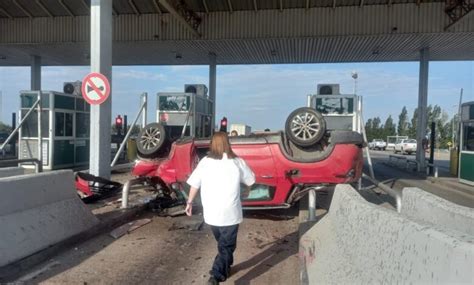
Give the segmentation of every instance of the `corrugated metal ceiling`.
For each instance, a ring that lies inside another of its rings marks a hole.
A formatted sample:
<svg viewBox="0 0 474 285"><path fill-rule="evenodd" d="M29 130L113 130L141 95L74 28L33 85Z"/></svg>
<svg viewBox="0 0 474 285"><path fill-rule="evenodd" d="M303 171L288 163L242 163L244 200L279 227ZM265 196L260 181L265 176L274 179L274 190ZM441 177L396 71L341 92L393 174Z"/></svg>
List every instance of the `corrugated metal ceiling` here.
<svg viewBox="0 0 474 285"><path fill-rule="evenodd" d="M391 35L371 36L327 37L315 38L224 40L212 40L148 41L133 45L127 42L114 42L113 65L181 65L208 64L209 51L217 53L217 64L266 64L299 63L365 62L406 61L415 61L419 59L419 51L421 47L430 46L430 60L474 60L474 33L464 33L460 34ZM42 56L42 65L89 65L89 50L88 43L73 44L0 45L0 55L7 55L4 59L0 58L0 66L30 65L30 54L38 54ZM175 57L177 53L181 54L180 58Z"/></svg>
<svg viewBox="0 0 474 285"><path fill-rule="evenodd" d="M49 17L48 13L40 6L42 5L54 16L69 16L69 12L61 5L60 0L2 0L0 3L0 18L7 18L9 15L15 18L28 17L30 13L32 17ZM333 7L335 2L336 7L353 6L359 6L362 0L309 0L309 3L305 0L256 0L258 10L281 9L308 8L321 7ZM185 0L189 9L196 12L206 12L205 4L210 12L231 11L227 0ZM77 16L89 15L89 12L90 0L61 0L73 14ZM153 2L158 0L131 0L140 14L151 14L158 13ZM118 14L136 14L130 3L130 0L113 0L114 11ZM229 0L233 11L253 10L255 9L253 0ZM363 0L364 5L387 5L390 0ZM417 3L417 0L391 0L393 5L405 3ZM439 2L445 2L442 0L421 0L420 3ZM167 12L160 4L160 11ZM2 9L8 14L3 14ZM26 12L22 11L22 7Z"/></svg>

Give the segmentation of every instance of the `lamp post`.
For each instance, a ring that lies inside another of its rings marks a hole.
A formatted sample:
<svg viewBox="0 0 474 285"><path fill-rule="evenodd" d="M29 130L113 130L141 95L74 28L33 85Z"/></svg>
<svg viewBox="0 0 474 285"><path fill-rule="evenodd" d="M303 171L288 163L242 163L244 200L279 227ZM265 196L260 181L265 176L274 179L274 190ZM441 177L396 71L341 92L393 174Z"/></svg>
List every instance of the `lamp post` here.
<svg viewBox="0 0 474 285"><path fill-rule="evenodd" d="M358 75L357 71L353 70L355 71L352 71L351 75L354 80L354 85L353 94L356 95L357 93L357 83Z"/></svg>

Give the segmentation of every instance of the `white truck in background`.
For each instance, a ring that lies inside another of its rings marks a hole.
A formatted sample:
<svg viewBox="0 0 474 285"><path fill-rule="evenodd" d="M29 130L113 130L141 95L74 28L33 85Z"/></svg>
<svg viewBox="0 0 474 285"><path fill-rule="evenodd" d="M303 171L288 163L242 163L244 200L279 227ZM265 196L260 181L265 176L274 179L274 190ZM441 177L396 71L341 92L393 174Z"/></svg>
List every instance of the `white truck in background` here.
<svg viewBox="0 0 474 285"><path fill-rule="evenodd" d="M385 142L381 139L373 139L368 145L369 149L385 150L387 146L386 142Z"/></svg>
<svg viewBox="0 0 474 285"><path fill-rule="evenodd" d="M245 136L250 135L251 131L251 127L247 125L243 124L231 124L230 127L230 133L231 137L236 131L238 136L245 135Z"/></svg>

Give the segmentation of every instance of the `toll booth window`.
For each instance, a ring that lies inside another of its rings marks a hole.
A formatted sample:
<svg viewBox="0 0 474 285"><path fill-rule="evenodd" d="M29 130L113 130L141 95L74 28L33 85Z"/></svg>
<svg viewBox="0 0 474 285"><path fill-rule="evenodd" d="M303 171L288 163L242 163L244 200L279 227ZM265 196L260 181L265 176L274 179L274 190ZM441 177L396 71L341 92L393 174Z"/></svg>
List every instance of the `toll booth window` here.
<svg viewBox="0 0 474 285"><path fill-rule="evenodd" d="M37 94L35 93L26 93L22 94L21 95L21 108L31 108L36 101L37 99ZM42 99L41 104L42 108L49 108L49 94L42 94L41 97Z"/></svg>
<svg viewBox="0 0 474 285"><path fill-rule="evenodd" d="M63 136L64 137L68 137L73 136L73 114L71 113L56 112L55 115L55 136L59 137Z"/></svg>
<svg viewBox="0 0 474 285"><path fill-rule="evenodd" d="M89 137L90 116L90 115L86 113L76 113L76 137L86 138Z"/></svg>
<svg viewBox="0 0 474 285"><path fill-rule="evenodd" d="M33 138L38 136L38 113L35 109L29 116L24 123L21 128L21 138ZM49 137L49 111L42 111L42 122L41 127L42 137L45 138ZM23 109L21 112L21 119L25 116L28 110Z"/></svg>
<svg viewBox="0 0 474 285"><path fill-rule="evenodd" d="M339 97L341 98L316 98L316 110L324 114L353 114L354 110L354 98Z"/></svg>
<svg viewBox="0 0 474 285"><path fill-rule="evenodd" d="M75 98L67 96L57 95L55 95L55 108L62 109L74 110L75 108Z"/></svg>
<svg viewBox="0 0 474 285"><path fill-rule="evenodd" d="M474 122L469 122L471 123L466 123L464 124L463 133L463 141L462 150L465 151L474 151Z"/></svg>
<svg viewBox="0 0 474 285"><path fill-rule="evenodd" d="M164 111L187 111L189 110L190 102L190 97L188 96L160 96L159 99L159 110Z"/></svg>

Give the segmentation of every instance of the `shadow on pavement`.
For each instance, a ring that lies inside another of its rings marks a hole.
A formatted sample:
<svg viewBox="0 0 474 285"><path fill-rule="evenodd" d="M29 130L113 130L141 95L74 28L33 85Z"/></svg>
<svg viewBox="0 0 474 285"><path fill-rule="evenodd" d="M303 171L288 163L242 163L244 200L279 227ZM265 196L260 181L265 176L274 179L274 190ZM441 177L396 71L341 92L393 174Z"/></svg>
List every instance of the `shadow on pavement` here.
<svg viewBox="0 0 474 285"><path fill-rule="evenodd" d="M273 267L293 255L298 254L298 246L290 246L293 245L298 244L298 232L296 231L266 245L272 245L264 251L252 257L251 258L232 267L232 275L240 271L253 267L253 268L244 275L235 280L235 284L251 284L252 280L260 276L268 271ZM282 248L283 243L284 244L289 246Z"/></svg>

